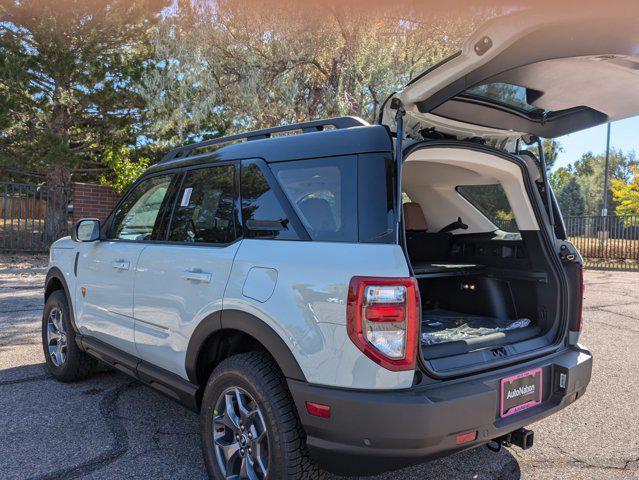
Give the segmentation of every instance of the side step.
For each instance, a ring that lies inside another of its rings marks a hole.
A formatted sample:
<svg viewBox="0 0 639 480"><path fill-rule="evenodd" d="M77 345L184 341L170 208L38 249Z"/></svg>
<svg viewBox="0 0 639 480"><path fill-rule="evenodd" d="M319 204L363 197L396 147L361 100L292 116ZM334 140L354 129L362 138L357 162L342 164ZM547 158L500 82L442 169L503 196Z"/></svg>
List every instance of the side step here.
<svg viewBox="0 0 639 480"><path fill-rule="evenodd" d="M201 390L198 385L193 384L175 374L148 363L128 353L119 350L114 347L94 338L76 334L76 340L81 349L93 357L122 372L146 384L193 411L198 413L201 400Z"/></svg>

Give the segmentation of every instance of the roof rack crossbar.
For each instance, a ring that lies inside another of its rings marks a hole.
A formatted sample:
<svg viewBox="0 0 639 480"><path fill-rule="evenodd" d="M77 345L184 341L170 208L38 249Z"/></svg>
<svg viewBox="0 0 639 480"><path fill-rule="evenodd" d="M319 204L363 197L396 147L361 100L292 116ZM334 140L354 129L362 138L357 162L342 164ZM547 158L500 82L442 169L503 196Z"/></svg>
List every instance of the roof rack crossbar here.
<svg viewBox="0 0 639 480"><path fill-rule="evenodd" d="M191 155L193 151L199 149L219 144L235 142L241 140L257 140L271 138L273 134L291 131L300 130L304 133L323 131L327 126L331 126L337 129L341 129L367 125L369 124L360 118L349 116L345 116L281 126L212 139L183 146L175 148L166 154L159 163L162 164L178 158L185 158Z"/></svg>

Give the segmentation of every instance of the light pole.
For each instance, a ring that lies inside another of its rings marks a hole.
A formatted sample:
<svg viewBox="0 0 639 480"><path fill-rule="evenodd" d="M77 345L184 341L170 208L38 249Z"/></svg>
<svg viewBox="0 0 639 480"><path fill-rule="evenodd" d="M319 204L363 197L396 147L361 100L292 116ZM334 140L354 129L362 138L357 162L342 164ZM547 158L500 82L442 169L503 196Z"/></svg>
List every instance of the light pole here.
<svg viewBox="0 0 639 480"><path fill-rule="evenodd" d="M605 165L604 178L603 201L603 207L601 213L602 217L607 216L608 212L608 199L609 177L609 159L610 143L611 123L607 123L607 138L606 142Z"/></svg>
<svg viewBox="0 0 639 480"><path fill-rule="evenodd" d="M608 199L609 177L609 163L610 141L611 124L610 121L607 125L607 138L606 142L605 165L604 178L603 201L603 207L601 213L601 224L600 226L601 230L600 237L602 244L606 242L608 235L608 221L607 217L608 213Z"/></svg>

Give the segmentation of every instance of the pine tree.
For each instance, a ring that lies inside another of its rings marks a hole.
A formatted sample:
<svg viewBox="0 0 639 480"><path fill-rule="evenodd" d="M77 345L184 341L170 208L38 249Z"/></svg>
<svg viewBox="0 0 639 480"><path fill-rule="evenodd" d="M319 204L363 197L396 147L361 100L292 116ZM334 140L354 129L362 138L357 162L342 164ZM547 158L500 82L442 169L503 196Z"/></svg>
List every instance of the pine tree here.
<svg viewBox="0 0 639 480"><path fill-rule="evenodd" d="M93 174L108 171L100 159L109 151L117 151L136 142L136 136L141 134L141 127L143 102L131 87L144 70L144 61L151 54L147 39L150 28L161 18L158 12L168 3L164 0L21 0L0 0L0 125L5 129L0 138L0 164L5 179L17 181L33 177L45 180L48 187L46 233L49 238L56 238L66 233L66 211L72 175Z"/></svg>
<svg viewBox="0 0 639 480"><path fill-rule="evenodd" d="M571 176L565 184L556 193L557 200L564 216L580 216L584 214L585 206L583 197L580 186L575 176Z"/></svg>

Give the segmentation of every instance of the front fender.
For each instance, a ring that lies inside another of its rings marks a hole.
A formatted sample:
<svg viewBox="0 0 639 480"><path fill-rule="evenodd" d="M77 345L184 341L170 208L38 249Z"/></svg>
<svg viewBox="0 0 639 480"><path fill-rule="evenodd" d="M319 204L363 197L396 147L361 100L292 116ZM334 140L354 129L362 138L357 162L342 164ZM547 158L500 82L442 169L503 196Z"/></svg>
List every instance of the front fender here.
<svg viewBox="0 0 639 480"><path fill-rule="evenodd" d="M59 268L54 266L49 269L45 278L44 298L45 302L49 295L51 293L57 289L56 283L61 284L66 298L70 314L70 322L75 332L79 334L79 331L75 321L74 310L69 288L64 274Z"/></svg>

